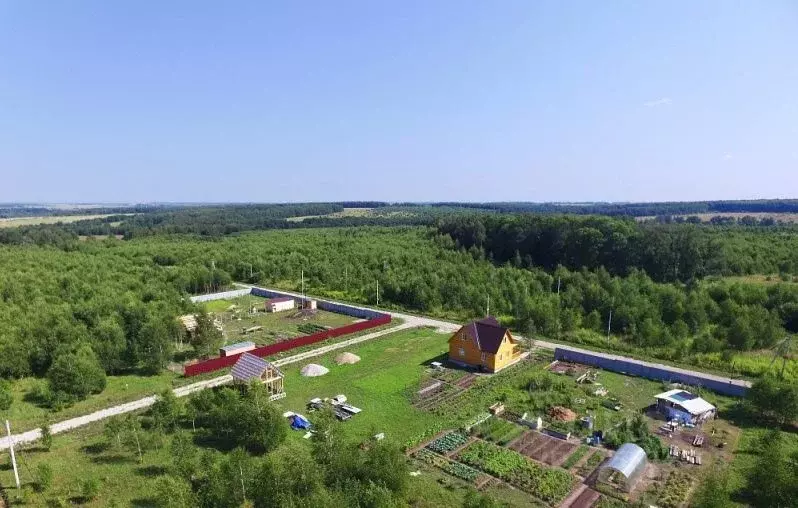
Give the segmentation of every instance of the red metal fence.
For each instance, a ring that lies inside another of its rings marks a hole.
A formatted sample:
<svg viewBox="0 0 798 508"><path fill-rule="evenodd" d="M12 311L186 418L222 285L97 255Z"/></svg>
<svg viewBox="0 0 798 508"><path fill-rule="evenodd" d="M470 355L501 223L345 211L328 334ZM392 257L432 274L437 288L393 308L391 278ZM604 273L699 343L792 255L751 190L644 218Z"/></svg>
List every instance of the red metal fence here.
<svg viewBox="0 0 798 508"><path fill-rule="evenodd" d="M260 357L266 357L281 352L316 343L327 339L362 331L391 323L391 315L381 315L380 317L316 333L261 347L249 352ZM240 354L212 359L186 366L184 370L184 376L189 377L233 366L239 358Z"/></svg>

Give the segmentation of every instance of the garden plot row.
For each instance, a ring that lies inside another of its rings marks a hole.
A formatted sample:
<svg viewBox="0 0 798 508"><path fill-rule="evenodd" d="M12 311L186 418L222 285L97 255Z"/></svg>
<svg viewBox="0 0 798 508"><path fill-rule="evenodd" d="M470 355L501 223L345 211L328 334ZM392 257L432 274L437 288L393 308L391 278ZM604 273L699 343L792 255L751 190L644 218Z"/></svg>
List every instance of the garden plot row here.
<svg viewBox="0 0 798 508"><path fill-rule="evenodd" d="M526 456L545 463L553 465L561 465L565 459L578 448L577 444L572 443L558 439L533 431L527 431L523 436L512 443L510 448Z"/></svg>
<svg viewBox="0 0 798 508"><path fill-rule="evenodd" d="M511 442L524 433L525 428L510 421L500 418L491 418L471 429L472 433L477 436L488 441L494 442L503 446Z"/></svg>
<svg viewBox="0 0 798 508"><path fill-rule="evenodd" d="M450 385L444 384L439 388L425 393L413 404L416 408L424 410L429 410L434 408L457 397L466 391L466 389Z"/></svg>
<svg viewBox="0 0 798 508"><path fill-rule="evenodd" d="M434 466L455 477L472 484L477 488L482 488L489 484L493 478L486 474L478 470L447 458L443 456L433 452L426 448L422 448L414 454L417 459L427 464Z"/></svg>
<svg viewBox="0 0 798 508"><path fill-rule="evenodd" d="M457 459L461 462L494 476L530 494L539 500L551 506L557 506L570 492L575 483L575 477L566 471L558 468L549 468L530 460L516 451L498 446L484 441L475 441L457 454Z"/></svg>

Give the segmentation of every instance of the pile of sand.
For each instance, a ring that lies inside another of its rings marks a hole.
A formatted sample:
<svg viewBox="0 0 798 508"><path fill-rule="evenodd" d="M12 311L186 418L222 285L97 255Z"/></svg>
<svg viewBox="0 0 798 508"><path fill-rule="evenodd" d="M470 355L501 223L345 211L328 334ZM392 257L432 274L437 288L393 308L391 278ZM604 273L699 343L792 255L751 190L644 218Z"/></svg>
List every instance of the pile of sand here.
<svg viewBox="0 0 798 508"><path fill-rule="evenodd" d="M338 365L349 364L354 364L360 361L361 359L360 357L352 353L348 352L345 352L340 354L335 357L335 361Z"/></svg>
<svg viewBox="0 0 798 508"><path fill-rule="evenodd" d="M326 367L316 364L308 364L302 368L300 372L302 376L309 377L313 377L322 376L328 373L330 371Z"/></svg>
<svg viewBox="0 0 798 508"><path fill-rule="evenodd" d="M575 420L577 416L575 412L567 408L562 407L558 406L554 406L548 410L548 415L554 420L562 422L570 422Z"/></svg>

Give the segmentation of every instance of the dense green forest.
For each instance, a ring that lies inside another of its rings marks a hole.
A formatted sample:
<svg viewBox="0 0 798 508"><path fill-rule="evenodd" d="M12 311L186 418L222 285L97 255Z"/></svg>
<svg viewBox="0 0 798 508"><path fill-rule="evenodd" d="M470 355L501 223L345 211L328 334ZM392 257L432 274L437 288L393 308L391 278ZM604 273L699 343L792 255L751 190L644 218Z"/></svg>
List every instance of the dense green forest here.
<svg viewBox="0 0 798 508"><path fill-rule="evenodd" d="M628 267L626 276L616 276L603 268L571 270L563 266L550 270L492 259L482 248L458 246L452 238L431 228L405 227L400 228L335 228L261 232L205 239L178 235L148 237L127 241L113 240L74 242L67 249L33 246L3 246L0 254L0 376L46 375L60 356L70 354L86 358L85 343L107 374L132 370L155 373L168 362L178 330L174 317L190 308L182 296L226 288L235 280L298 289L300 272L304 270L306 287L312 293L374 304L379 281L381 304L460 319L483 315L490 296L491 310L522 333L630 351L635 350L664 359L705 363L729 369L733 353L769 348L798 325L798 285L791 283L762 285L723 281L693 281L689 284L657 282L636 266ZM604 341L611 310L612 342ZM759 375L759 369L743 373Z"/></svg>
<svg viewBox="0 0 798 508"><path fill-rule="evenodd" d="M481 250L496 263L509 262L518 267L541 267L548 270L563 266L572 270L605 268L614 275L628 275L634 270L643 270L656 281L689 281L711 275L733 275L757 273L798 273L798 235L793 228L766 230L737 227L718 228L688 224L668 225L640 224L632 220L603 217L520 215L473 215L447 218L439 223L438 231L451 237L458 247Z"/></svg>

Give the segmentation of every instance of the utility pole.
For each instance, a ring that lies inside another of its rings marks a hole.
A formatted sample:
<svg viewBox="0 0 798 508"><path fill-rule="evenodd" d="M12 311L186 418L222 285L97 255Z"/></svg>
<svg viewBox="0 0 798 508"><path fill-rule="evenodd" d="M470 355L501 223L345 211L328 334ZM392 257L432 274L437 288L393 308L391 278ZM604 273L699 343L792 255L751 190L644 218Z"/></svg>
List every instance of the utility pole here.
<svg viewBox="0 0 798 508"><path fill-rule="evenodd" d="M304 270L302 270L301 273L301 285L302 305L303 310L305 306L305 299L304 278Z"/></svg>
<svg viewBox="0 0 798 508"><path fill-rule="evenodd" d="M610 340L610 336L612 317L612 309L610 309L608 322L607 335L607 339L608 345Z"/></svg>
<svg viewBox="0 0 798 508"><path fill-rule="evenodd" d="M8 420L6 420L5 423L8 439L10 453L16 484L17 489L20 489L20 482L14 448L14 443L12 437L11 438L10 424Z"/></svg>

